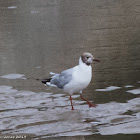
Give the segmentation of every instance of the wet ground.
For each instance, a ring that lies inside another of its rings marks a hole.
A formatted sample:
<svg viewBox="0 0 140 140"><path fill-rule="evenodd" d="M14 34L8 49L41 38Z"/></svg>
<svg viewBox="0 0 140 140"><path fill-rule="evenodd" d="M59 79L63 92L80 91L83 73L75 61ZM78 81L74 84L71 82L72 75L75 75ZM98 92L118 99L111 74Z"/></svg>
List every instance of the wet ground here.
<svg viewBox="0 0 140 140"><path fill-rule="evenodd" d="M129 0L119 1L111 0L88 0L84 1L78 0L73 1L67 0L23 0L9 0L1 0L0 3L0 135L0 139L4 139L4 136L14 137L21 136L27 139L70 140L106 140L119 140L135 140L139 139L140 127L140 41L140 1L136 0L133 1ZM91 52L93 55L101 60L100 64L93 64L93 78L89 86L84 91L83 96L99 105L95 108L89 108L85 102L81 101L78 94L73 95L75 111L71 111L69 97L60 90L50 87L45 86L35 79L42 78L49 76L49 72L58 72L71 67L77 65L79 57L85 51Z"/></svg>

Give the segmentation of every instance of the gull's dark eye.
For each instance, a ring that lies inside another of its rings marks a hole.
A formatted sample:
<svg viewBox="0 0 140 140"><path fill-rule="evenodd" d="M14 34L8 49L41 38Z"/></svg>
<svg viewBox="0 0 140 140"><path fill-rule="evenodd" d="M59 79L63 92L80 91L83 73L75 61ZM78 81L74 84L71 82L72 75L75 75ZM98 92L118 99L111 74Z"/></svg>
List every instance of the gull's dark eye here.
<svg viewBox="0 0 140 140"><path fill-rule="evenodd" d="M87 56L86 58L88 59L90 57Z"/></svg>

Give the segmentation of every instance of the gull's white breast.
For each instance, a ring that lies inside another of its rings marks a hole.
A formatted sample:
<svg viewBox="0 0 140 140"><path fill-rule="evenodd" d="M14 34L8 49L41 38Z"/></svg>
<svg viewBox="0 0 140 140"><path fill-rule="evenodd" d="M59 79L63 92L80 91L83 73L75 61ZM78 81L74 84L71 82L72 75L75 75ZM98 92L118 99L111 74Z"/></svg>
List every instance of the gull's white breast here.
<svg viewBox="0 0 140 140"><path fill-rule="evenodd" d="M78 92L79 92L85 88L87 87L91 80L92 76L92 70L91 66L78 66L74 67L72 75L72 78L70 82L64 86L64 92L71 94Z"/></svg>

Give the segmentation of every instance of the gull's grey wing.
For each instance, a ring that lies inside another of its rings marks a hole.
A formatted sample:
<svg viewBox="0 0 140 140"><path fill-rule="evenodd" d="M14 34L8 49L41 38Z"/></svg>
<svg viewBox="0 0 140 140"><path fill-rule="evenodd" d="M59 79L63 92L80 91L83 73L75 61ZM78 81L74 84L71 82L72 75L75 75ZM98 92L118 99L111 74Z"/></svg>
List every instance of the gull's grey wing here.
<svg viewBox="0 0 140 140"><path fill-rule="evenodd" d="M53 76L51 80L51 84L55 85L59 88L63 89L64 86L68 83L69 83L72 78L72 73L73 69L70 69L66 70L62 72L60 73L62 74L57 74Z"/></svg>

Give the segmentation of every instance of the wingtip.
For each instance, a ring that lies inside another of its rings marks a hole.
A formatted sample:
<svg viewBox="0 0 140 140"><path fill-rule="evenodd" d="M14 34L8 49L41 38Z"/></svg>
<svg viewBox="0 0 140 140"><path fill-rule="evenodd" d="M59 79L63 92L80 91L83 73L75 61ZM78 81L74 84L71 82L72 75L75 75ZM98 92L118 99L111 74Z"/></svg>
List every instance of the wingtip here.
<svg viewBox="0 0 140 140"><path fill-rule="evenodd" d="M41 81L43 84L47 84L46 83L51 81L52 78L47 78L49 79L44 79Z"/></svg>
<svg viewBox="0 0 140 140"><path fill-rule="evenodd" d="M44 80L40 81L44 84L46 84L47 81Z"/></svg>

